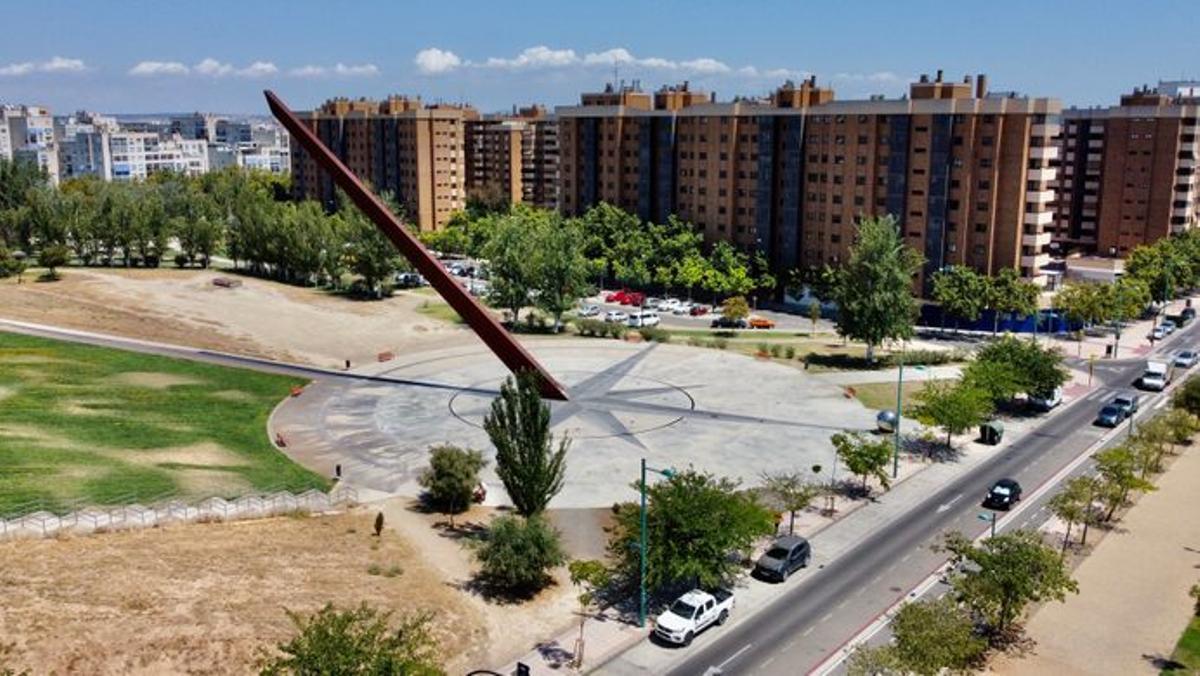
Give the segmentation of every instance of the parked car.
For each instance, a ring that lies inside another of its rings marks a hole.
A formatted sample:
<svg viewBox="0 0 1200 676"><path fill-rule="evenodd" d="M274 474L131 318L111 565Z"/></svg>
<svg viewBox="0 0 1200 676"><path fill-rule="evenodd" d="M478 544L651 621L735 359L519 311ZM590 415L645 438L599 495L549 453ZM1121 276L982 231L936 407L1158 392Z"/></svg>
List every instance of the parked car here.
<svg viewBox="0 0 1200 676"><path fill-rule="evenodd" d="M627 294L628 292L624 290L618 290L620 291L609 292L604 298L604 302L609 303L621 303Z"/></svg>
<svg viewBox="0 0 1200 676"><path fill-rule="evenodd" d="M1182 326L1196 318L1196 310L1191 307L1186 307L1181 312L1179 316L1179 324Z"/></svg>
<svg viewBox="0 0 1200 676"><path fill-rule="evenodd" d="M689 315L694 305L690 302L682 302L672 310L672 314L679 316Z"/></svg>
<svg viewBox="0 0 1200 676"><path fill-rule="evenodd" d="M424 286L427 282L420 274L413 272L402 272L396 274L394 278L395 284L398 288L412 288Z"/></svg>
<svg viewBox="0 0 1200 676"><path fill-rule="evenodd" d="M1004 478L995 482L984 498L982 505L984 508L1008 511L1016 503L1020 501L1022 494L1022 489L1019 483L1012 479Z"/></svg>
<svg viewBox="0 0 1200 676"><path fill-rule="evenodd" d="M749 320L749 327L753 329L773 329L775 326L775 322L767 318L759 316L752 316Z"/></svg>
<svg viewBox="0 0 1200 676"><path fill-rule="evenodd" d="M681 301L678 299L672 298L662 299L656 307L659 311L666 312L672 312L681 305Z"/></svg>
<svg viewBox="0 0 1200 676"><path fill-rule="evenodd" d="M691 306L689 313L692 316L702 316L708 314L710 310L709 306L701 304L696 304Z"/></svg>
<svg viewBox="0 0 1200 676"><path fill-rule="evenodd" d="M649 309L658 309L663 300L659 298L655 297L650 297L645 300L642 307Z"/></svg>
<svg viewBox="0 0 1200 676"><path fill-rule="evenodd" d="M1161 340L1167 337L1167 330L1161 325L1160 325L1153 328L1148 337L1153 341Z"/></svg>
<svg viewBox="0 0 1200 676"><path fill-rule="evenodd" d="M1042 397L1030 395L1027 400L1030 405L1036 409L1043 411L1049 411L1061 404L1063 400L1063 387L1057 387L1047 396Z"/></svg>
<svg viewBox="0 0 1200 676"><path fill-rule="evenodd" d="M659 639L684 646L690 645L695 636L710 626L724 624L734 607L734 599L731 591L725 590L716 590L710 593L699 590L692 590L679 597L656 619L654 633Z"/></svg>
<svg viewBox="0 0 1200 676"><path fill-rule="evenodd" d="M604 317L604 321L608 323L624 323L628 318L628 316L624 311L613 310L607 312Z"/></svg>
<svg viewBox="0 0 1200 676"><path fill-rule="evenodd" d="M1139 407L1139 394L1131 392L1125 394L1119 395L1112 400L1111 404L1123 408L1127 417L1137 412Z"/></svg>
<svg viewBox="0 0 1200 676"><path fill-rule="evenodd" d="M1200 358L1195 351L1189 350L1185 350L1176 354L1174 358L1174 363L1177 368L1187 369L1193 367Z"/></svg>
<svg viewBox="0 0 1200 676"><path fill-rule="evenodd" d="M600 315L601 310L598 305L590 304L581 306L578 312L578 317L592 317Z"/></svg>
<svg viewBox="0 0 1200 676"><path fill-rule="evenodd" d="M639 308L645 304L645 298L644 294L637 292L627 292L619 302L622 305L638 306Z"/></svg>
<svg viewBox="0 0 1200 676"><path fill-rule="evenodd" d="M1165 319L1159 324L1165 331L1167 335L1173 334L1178 327L1174 321L1169 319Z"/></svg>
<svg viewBox="0 0 1200 676"><path fill-rule="evenodd" d="M1094 422L1095 425L1113 428L1121 424L1127 416L1124 409L1113 404L1107 404L1099 412Z"/></svg>
<svg viewBox="0 0 1200 676"><path fill-rule="evenodd" d="M654 311L639 311L630 313L626 321L627 325L633 328L651 327L656 326L660 323L660 318L658 313Z"/></svg>
<svg viewBox="0 0 1200 676"><path fill-rule="evenodd" d="M788 536L777 539L758 560L755 565L754 574L759 577L766 580L786 581L790 574L801 568L807 567L811 558L811 546L807 540L799 536Z"/></svg>
<svg viewBox="0 0 1200 676"><path fill-rule="evenodd" d="M746 319L742 318L735 319L723 316L718 316L711 321L711 328L742 329L749 327Z"/></svg>

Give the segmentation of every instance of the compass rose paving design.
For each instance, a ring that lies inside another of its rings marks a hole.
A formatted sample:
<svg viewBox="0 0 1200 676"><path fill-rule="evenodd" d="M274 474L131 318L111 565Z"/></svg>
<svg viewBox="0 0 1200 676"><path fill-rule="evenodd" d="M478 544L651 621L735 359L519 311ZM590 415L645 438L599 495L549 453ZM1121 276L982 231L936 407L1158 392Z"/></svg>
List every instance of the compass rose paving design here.
<svg viewBox="0 0 1200 676"><path fill-rule="evenodd" d="M691 467L755 484L763 472L810 469L815 463L828 467L833 458L830 434L845 429L871 430L875 415L836 386L814 379L794 367L717 350L658 344L638 344L590 339L533 340L526 346L568 390L570 401L550 402L553 432L572 438L563 490L552 503L557 508L592 508L627 499L642 456L656 466ZM508 371L483 347L419 353L374 366L352 378L320 380L279 406L272 419L272 430L286 438L285 451L310 468L329 474L340 464L345 478L357 486L403 495L418 494L417 477L426 466L429 447L447 442L494 453L481 424ZM491 489L488 503L504 504L505 496L491 466L482 474Z"/></svg>

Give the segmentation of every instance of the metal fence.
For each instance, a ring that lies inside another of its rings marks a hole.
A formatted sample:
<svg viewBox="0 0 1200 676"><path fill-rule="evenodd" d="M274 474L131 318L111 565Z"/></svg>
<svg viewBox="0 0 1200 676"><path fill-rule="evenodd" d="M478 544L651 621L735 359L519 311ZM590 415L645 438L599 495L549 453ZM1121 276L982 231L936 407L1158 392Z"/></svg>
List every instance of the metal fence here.
<svg viewBox="0 0 1200 676"><path fill-rule="evenodd" d="M80 503L59 503L51 510L37 500L6 511L5 518L0 518L0 539L27 537L45 537L61 533L84 534L151 527L173 523L190 523L258 518L289 513L308 513L326 511L340 505L349 505L358 502L358 492L350 486L338 486L327 492L312 489L298 493L283 489L267 489L230 498L210 497L191 502L168 494L145 498L138 496L114 496L112 506L87 505Z"/></svg>

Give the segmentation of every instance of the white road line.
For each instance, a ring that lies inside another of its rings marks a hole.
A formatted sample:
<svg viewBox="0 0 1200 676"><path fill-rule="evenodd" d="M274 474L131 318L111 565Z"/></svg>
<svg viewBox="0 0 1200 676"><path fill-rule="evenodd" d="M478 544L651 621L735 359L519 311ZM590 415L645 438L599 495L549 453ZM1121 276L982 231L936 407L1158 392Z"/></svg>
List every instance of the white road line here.
<svg viewBox="0 0 1200 676"><path fill-rule="evenodd" d="M913 555L910 553L906 554L901 560L900 559L901 563L907 562L911 557Z"/></svg>
<svg viewBox="0 0 1200 676"><path fill-rule="evenodd" d="M874 585L881 581L882 577L882 575L877 575L872 579L870 584Z"/></svg>
<svg viewBox="0 0 1200 676"><path fill-rule="evenodd" d="M814 630L815 629L815 625L807 628L801 635L802 637L806 637L811 634Z"/></svg>
<svg viewBox="0 0 1200 676"><path fill-rule="evenodd" d="M777 655L774 655L764 660L760 664L760 668L764 668L768 666L772 663Z"/></svg>
<svg viewBox="0 0 1200 676"><path fill-rule="evenodd" d="M745 645L725 660L717 665L716 666L716 670L721 670L728 664L737 658L752 647L752 643Z"/></svg>
<svg viewBox="0 0 1200 676"><path fill-rule="evenodd" d="M783 646L783 651L788 651L792 649L797 643L797 639L792 639ZM809 631L811 631L811 627L810 629Z"/></svg>
<svg viewBox="0 0 1200 676"><path fill-rule="evenodd" d="M860 596L865 592L867 588L865 586L860 588L855 592L854 596L856 597Z"/></svg>
<svg viewBox="0 0 1200 676"><path fill-rule="evenodd" d="M828 613L819 620L819 623L824 623L831 619L832 617L832 612Z"/></svg>
<svg viewBox="0 0 1200 676"><path fill-rule="evenodd" d="M847 604L848 600L842 600L836 607L837 611L841 609Z"/></svg>

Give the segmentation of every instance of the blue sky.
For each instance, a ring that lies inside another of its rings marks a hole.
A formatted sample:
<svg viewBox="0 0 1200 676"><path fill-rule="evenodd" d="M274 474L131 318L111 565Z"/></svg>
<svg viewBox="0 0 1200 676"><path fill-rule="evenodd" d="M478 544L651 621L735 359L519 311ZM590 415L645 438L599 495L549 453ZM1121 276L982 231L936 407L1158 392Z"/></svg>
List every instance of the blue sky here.
<svg viewBox="0 0 1200 676"><path fill-rule="evenodd" d="M0 102L42 103L59 112L84 109L123 113L198 110L239 113L266 113L260 90L274 88L296 109L308 108L333 95L420 94L425 100L468 101L489 112L531 102L566 104L612 79L615 64L622 79L640 79L646 88L686 80L721 97L764 93L784 79L812 74L835 88L839 99L901 94L912 77L941 68L956 80L968 73L988 72L992 88L1059 97L1068 105L1108 104L1134 85L1184 77L1200 78L1200 12L1196 0L1038 0L927 2L922 0L793 2L621 0L477 2L473 0L426 2L224 0L85 2L50 0L7 10L0 40Z"/></svg>

